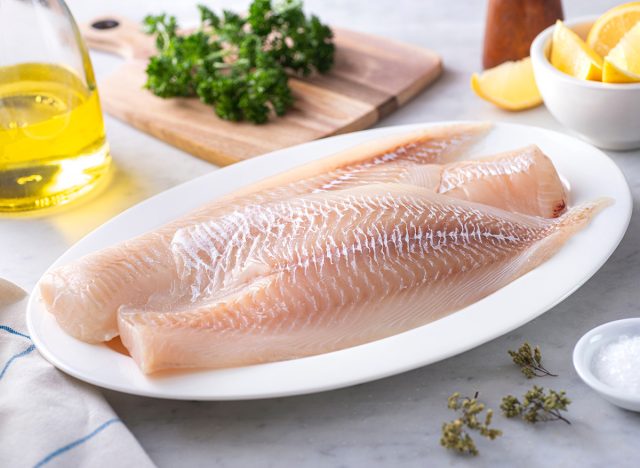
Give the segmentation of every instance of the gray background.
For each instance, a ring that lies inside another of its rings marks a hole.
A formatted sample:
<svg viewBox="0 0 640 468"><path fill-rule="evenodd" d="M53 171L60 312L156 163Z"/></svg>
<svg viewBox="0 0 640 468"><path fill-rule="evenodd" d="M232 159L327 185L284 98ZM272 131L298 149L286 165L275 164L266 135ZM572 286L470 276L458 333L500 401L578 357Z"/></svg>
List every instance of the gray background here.
<svg viewBox="0 0 640 468"><path fill-rule="evenodd" d="M208 403L155 400L105 391L106 398L159 466L419 466L513 466L639 466L640 415L618 409L599 398L579 380L570 362L574 343L584 332L606 321L638 315L640 264L639 225L636 209L625 239L606 265L593 278L568 299L528 325L476 349L431 366L372 383L316 395L256 401ZM444 59L445 71L440 80L405 107L383 121L378 126L456 119L484 119L536 125L557 130L562 129L543 107L520 113L504 113L475 97L469 87L470 74L479 69L486 2L478 0L387 0L367 1L307 0L306 7L332 24L383 35L437 50ZM120 211L156 193L216 168L189 156L109 117L105 118L116 167L112 183L106 191L55 216L0 221L0 274L30 290L45 269L72 243ZM446 409L446 397L455 390L468 394L479 391L484 402L497 409L502 394L522 394L532 382L522 378L505 353L525 340L541 345L548 367L561 375L536 382L566 390L573 401L569 411L572 427L560 422L532 427L497 416L494 424L506 433L494 442L477 441L482 454L473 460L451 454L439 447L440 425L454 414ZM148 12L169 11L185 21L196 19L192 1L110 1L68 0L78 22L112 11L139 20ZM636 200L640 193L640 151L609 154L625 172ZM614 0L564 1L566 18L600 13L619 2ZM111 73L121 62L116 58L95 52L93 62L99 79ZM242 9L247 1L206 2Z"/></svg>

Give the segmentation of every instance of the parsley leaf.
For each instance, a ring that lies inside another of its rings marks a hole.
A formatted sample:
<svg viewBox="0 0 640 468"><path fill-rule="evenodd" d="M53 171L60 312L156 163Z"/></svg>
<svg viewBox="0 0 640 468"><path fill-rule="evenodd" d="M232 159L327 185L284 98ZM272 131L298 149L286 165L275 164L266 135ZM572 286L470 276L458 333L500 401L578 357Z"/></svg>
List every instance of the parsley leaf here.
<svg viewBox="0 0 640 468"><path fill-rule="evenodd" d="M333 66L335 48L332 31L315 16L306 17L299 0L253 0L246 17L225 9L220 16L202 4L198 6L201 21L199 29L189 34L179 36L176 18L165 14L147 16L143 23L146 32L155 36L157 54L150 59L146 69L147 75L146 88L162 98L196 96L212 107L220 118L233 121L247 120L254 123L265 123L272 114L282 116L293 104L294 99L288 83L289 75L307 76L313 73L325 73Z"/></svg>

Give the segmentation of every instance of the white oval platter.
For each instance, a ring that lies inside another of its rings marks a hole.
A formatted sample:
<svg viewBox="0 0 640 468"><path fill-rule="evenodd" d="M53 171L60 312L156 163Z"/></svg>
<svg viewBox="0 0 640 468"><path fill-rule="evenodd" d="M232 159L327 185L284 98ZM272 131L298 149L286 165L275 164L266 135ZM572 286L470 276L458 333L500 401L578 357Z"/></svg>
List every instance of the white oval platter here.
<svg viewBox="0 0 640 468"><path fill-rule="evenodd" d="M620 242L629 223L632 207L632 198L623 174L609 157L594 147L569 136L535 127L497 123L490 134L467 154L465 158L482 156L536 143L552 160L571 191L571 205L604 196L613 198L616 203L600 213L588 227L576 235L549 261L490 296L440 320L395 336L344 350L295 360L220 370L203 370L148 376L142 374L131 359L105 345L92 345L76 340L62 331L51 314L45 311L36 287L28 305L27 320L29 331L40 353L59 369L77 378L98 386L133 394L163 398L197 400L251 399L293 395L329 390L374 380L437 362L483 344L528 322L551 308L574 292L602 266ZM51 267L67 263L86 254L158 227L221 195L269 176L375 138L413 130L435 124L422 124L383 128L337 136L277 151L218 170L161 193L125 211L88 235L63 254Z"/></svg>

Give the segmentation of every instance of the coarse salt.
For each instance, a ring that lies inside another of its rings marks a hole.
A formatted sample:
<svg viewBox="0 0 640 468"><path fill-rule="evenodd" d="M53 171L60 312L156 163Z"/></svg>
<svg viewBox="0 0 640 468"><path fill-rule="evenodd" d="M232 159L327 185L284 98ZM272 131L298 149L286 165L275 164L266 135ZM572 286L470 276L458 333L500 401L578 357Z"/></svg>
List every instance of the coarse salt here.
<svg viewBox="0 0 640 468"><path fill-rule="evenodd" d="M622 335L617 340L602 347L595 357L594 364L594 369L598 378L607 385L636 394L640 394L640 336L630 336Z"/></svg>

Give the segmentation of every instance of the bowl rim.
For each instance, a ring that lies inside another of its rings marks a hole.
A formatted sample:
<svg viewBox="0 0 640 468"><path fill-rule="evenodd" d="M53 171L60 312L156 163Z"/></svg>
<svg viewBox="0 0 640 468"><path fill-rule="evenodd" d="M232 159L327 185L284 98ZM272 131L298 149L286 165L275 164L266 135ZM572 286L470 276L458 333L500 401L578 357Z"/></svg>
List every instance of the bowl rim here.
<svg viewBox="0 0 640 468"><path fill-rule="evenodd" d="M574 348L572 356L573 365L579 377L590 387L601 394L617 400L635 404L640 404L640 394L629 393L614 387L609 386L603 382L595 375L591 369L591 362L585 362L585 354L590 345L589 340L598 334L606 330L619 328L627 324L636 324L640 327L640 318L627 318L604 323L590 330L579 339ZM599 349L602 345L596 345Z"/></svg>
<svg viewBox="0 0 640 468"><path fill-rule="evenodd" d="M586 80L582 80L562 72L554 67L549 60L544 52L545 47L550 40L555 26L555 24L548 27L538 34L533 41L530 48L530 54L533 64L538 64L557 79L587 88L612 90L610 91L619 92L633 90L640 90L640 83L605 83L597 81ZM564 22L566 26L572 29L576 26L588 24L592 24L602 15L590 15L583 16Z"/></svg>

